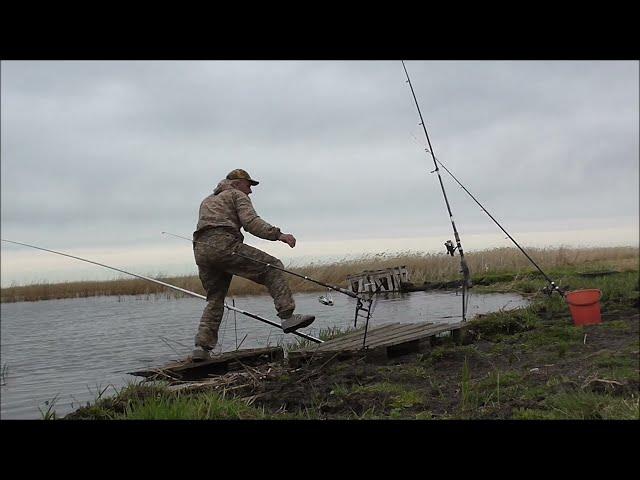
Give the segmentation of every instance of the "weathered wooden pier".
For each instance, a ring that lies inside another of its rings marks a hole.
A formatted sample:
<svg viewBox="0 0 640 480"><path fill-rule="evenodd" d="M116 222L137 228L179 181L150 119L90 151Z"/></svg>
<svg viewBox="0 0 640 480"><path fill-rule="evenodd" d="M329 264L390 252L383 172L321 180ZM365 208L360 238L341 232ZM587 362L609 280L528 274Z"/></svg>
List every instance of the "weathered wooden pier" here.
<svg viewBox="0 0 640 480"><path fill-rule="evenodd" d="M359 330L316 345L289 352L288 357L290 366L297 366L304 362L309 362L315 359L324 359L334 357L338 359L343 359L364 353L369 357L390 358L407 353L417 352L435 343L436 336L448 332L457 342L461 338L461 329L465 324L461 322L457 323L438 323L422 322L420 323L390 323L368 329L365 341L364 330Z"/></svg>
<svg viewBox="0 0 640 480"><path fill-rule="evenodd" d="M221 375L235 369L242 369L242 364L253 366L284 359L284 352L282 347L268 347L264 348L231 351L217 355L206 361L194 362L189 359L168 364L162 367L130 372L131 375L144 377L153 380L196 380L205 378L215 375Z"/></svg>
<svg viewBox="0 0 640 480"><path fill-rule="evenodd" d="M389 323L369 328L365 339L364 328L327 341L296 350L289 351L287 356L289 366L295 368L303 364L317 360L326 361L330 359L343 360L358 355L363 355L372 360L387 359L408 353L420 351L434 344L438 336L447 332L458 342L461 337L461 331L465 323L441 323L422 322L418 323ZM219 354L206 361L194 362L189 358L160 367L131 372L129 374L155 380L184 381L199 380L225 374L234 370L241 370L246 366L255 366L284 360L284 352L281 346L233 351Z"/></svg>
<svg viewBox="0 0 640 480"><path fill-rule="evenodd" d="M347 284L349 289L355 293L362 293L378 291L381 292L397 292L401 291L401 284L409 282L409 274L406 266L401 266L384 269L374 270L366 270L357 274L347 276Z"/></svg>

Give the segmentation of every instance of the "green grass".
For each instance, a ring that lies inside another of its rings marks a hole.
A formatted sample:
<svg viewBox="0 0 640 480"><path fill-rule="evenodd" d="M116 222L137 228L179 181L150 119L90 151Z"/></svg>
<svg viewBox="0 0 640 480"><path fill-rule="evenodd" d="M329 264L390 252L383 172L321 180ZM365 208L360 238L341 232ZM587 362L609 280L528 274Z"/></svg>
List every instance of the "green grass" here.
<svg viewBox="0 0 640 480"><path fill-rule="evenodd" d="M378 402L367 409L361 414L352 411L352 416L359 419L364 418L398 418L404 415L404 410L410 408L423 404L426 400L424 391L417 390L398 383L384 381L365 385L355 385L349 386L337 385L332 389L332 393L338 401L346 401L350 399L378 397ZM382 409L389 409L388 415L385 415Z"/></svg>
<svg viewBox="0 0 640 480"><path fill-rule="evenodd" d="M255 408L248 406L243 401L231 398L227 398L215 392L208 392L203 394L182 396L178 394L155 397L145 400L138 400L130 403L118 418L128 420L219 420L258 419L265 418L264 412Z"/></svg>
<svg viewBox="0 0 640 480"><path fill-rule="evenodd" d="M470 379L470 372L467 360L465 356L462 372L460 387L461 396L460 409L463 413L464 412L471 407L471 395L470 388L471 390Z"/></svg>
<svg viewBox="0 0 640 480"><path fill-rule="evenodd" d="M602 291L602 302L619 305L632 303L639 298L639 278L638 271L625 271L602 277L581 277L579 267L552 268L546 272L560 287L569 291L597 288ZM484 292L503 292L536 293L535 299L538 300L546 298L539 292L549 283L537 272L531 272L527 274L507 274L491 277L497 281L481 284L486 286L478 286L475 291Z"/></svg>
<svg viewBox="0 0 640 480"><path fill-rule="evenodd" d="M79 409L67 417L71 419L124 420L163 420L178 419L201 420L246 419L259 419L267 417L264 411L247 405L244 401L238 399L225 397L224 393L206 392L195 394L184 394L169 391L164 383L160 382L152 383L132 382L118 391L114 396L105 398L97 397L95 402ZM43 418L46 414L51 419L51 413L43 412Z"/></svg>
<svg viewBox="0 0 640 480"><path fill-rule="evenodd" d="M630 330L630 327L627 322L626 322L622 320L616 320L612 321L606 322L602 324L602 328L616 330L620 331L625 332Z"/></svg>
<svg viewBox="0 0 640 480"><path fill-rule="evenodd" d="M593 363L598 369L599 374L606 379L624 382L631 381L638 381L640 376L639 369L638 360L625 353L606 352L599 355L593 359Z"/></svg>
<svg viewBox="0 0 640 480"><path fill-rule="evenodd" d="M544 400L544 408L532 409L518 409L513 412L513 419L523 420L534 419L566 419L589 420L640 420L638 397L632 398L622 398L588 392L567 392L552 395Z"/></svg>
<svg viewBox="0 0 640 480"><path fill-rule="evenodd" d="M511 335L515 333L534 329L540 324L536 309L532 307L519 309L510 311L501 311L481 316L480 318L474 319L469 322L469 334L476 340L484 339L487 340L499 340L505 335Z"/></svg>
<svg viewBox="0 0 640 480"><path fill-rule="evenodd" d="M58 418L55 409L55 404L58 398L57 394L53 399L44 402L46 408L38 407L41 414L41 420L54 420Z"/></svg>

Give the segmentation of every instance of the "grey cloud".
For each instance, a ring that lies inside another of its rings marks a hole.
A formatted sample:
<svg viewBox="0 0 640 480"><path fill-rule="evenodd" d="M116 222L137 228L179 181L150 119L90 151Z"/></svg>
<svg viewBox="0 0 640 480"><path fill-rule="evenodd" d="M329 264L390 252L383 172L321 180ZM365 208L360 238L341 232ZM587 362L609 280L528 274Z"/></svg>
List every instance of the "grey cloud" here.
<svg viewBox="0 0 640 480"><path fill-rule="evenodd" d="M163 229L189 234L195 225L198 204L229 170L241 166L261 181L253 197L258 212L267 220L305 238L355 238L428 234L451 229L431 160L422 149L425 142L400 62L2 62L2 230L25 240L45 235L57 242L79 245L153 241ZM590 220L638 216L638 62L406 62L438 157L505 225L568 218ZM483 228L488 219L442 171L460 229Z"/></svg>

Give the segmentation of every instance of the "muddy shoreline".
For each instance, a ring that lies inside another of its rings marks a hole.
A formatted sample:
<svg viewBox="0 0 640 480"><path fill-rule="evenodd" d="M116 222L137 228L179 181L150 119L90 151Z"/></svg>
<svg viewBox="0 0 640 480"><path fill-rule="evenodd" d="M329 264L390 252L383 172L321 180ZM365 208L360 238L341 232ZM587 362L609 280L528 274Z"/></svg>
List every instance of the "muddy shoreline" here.
<svg viewBox="0 0 640 480"><path fill-rule="evenodd" d="M466 419L581 419L638 418L638 363L639 313L635 306L604 313L602 324L576 328L569 317L546 316L543 310L534 329L516 313L496 327L495 318L480 319L471 323L460 344L446 338L422 352L374 363L361 356L349 360L307 365L296 369L288 368L285 362L275 362L226 374L210 381L170 387L171 393L152 387L135 388L126 397L108 400L107 404L83 408L64 417L68 419L115 418L137 401L145 401L155 396L176 395L193 399L212 394L240 401L257 412L256 416L244 414L239 418L298 419L406 419L423 420Z"/></svg>
<svg viewBox="0 0 640 480"><path fill-rule="evenodd" d="M186 382L133 384L114 398L102 399L65 417L69 419L294 419L317 420L392 419L430 420L464 419L555 420L638 420L640 391L640 278L637 270L590 278L581 277L578 271L568 272L559 279L565 291L597 288L601 290L601 323L585 326L575 326L565 299L557 294L547 296L541 292L545 280L514 277L492 285L492 289L531 295L532 303L527 307L477 316L462 328L460 336L442 337L418 351L393 358L377 359L367 358L366 352L346 360L312 361L293 368L284 360L253 366L240 365L239 370L193 383Z"/></svg>

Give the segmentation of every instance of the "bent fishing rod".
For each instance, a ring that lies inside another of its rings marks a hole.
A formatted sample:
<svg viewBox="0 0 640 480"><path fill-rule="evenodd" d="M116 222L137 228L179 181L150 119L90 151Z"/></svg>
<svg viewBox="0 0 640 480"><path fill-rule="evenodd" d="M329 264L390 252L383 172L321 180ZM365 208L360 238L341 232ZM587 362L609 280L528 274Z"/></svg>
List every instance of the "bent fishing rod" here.
<svg viewBox="0 0 640 480"><path fill-rule="evenodd" d="M379 291L382 285L378 285L371 296L366 298L353 292L335 285L331 285L291 271L263 261L241 254L236 251L232 251L231 254L247 259L266 266L289 274L317 284L346 295L357 300L354 322L354 327L357 326L357 318L366 318L366 324L365 329L368 328L368 324L370 317L373 312L372 304L373 298ZM186 240L194 243L198 243L215 246L213 243L194 240L190 238L168 232L161 232L161 233ZM327 303L320 301L326 305L332 305L332 303ZM360 314L361 310L367 313L364 315ZM364 306L366 301L367 307Z"/></svg>
<svg viewBox="0 0 640 480"><path fill-rule="evenodd" d="M469 268L464 257L464 254L459 235L455 223L450 205L439 170L438 164L436 159L421 111L407 70L403 60L402 62L403 68L420 118L420 122L428 143L429 147L428 151L432 156L435 168L441 188L451 223L456 243L455 248L449 239L445 244L448 253L453 257L457 248L460 258L461 272L463 276L462 289L462 322L466 321L467 299L467 289L472 288L472 283Z"/></svg>
<svg viewBox="0 0 640 480"><path fill-rule="evenodd" d="M556 291L563 296L565 295L564 291L559 287L555 283L538 265L518 243L486 209L476 198L455 176L439 159L435 159L456 182L476 203L507 236L526 257L537 269L549 283L551 288L544 288L550 294Z"/></svg>
<svg viewBox="0 0 640 480"><path fill-rule="evenodd" d="M129 275L176 290L206 301L206 297L191 291L155 279L97 262L80 257L28 244L11 240L1 239L1 241L16 244L68 257L85 262L97 265ZM228 309L242 314L268 324L277 328L282 329L281 325L263 317L230 305L225 302L224 307ZM319 339L301 332L293 331L291 333L316 343L324 343Z"/></svg>

